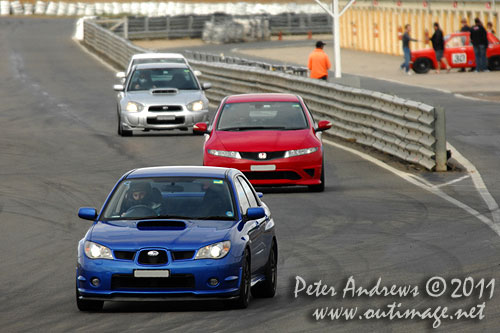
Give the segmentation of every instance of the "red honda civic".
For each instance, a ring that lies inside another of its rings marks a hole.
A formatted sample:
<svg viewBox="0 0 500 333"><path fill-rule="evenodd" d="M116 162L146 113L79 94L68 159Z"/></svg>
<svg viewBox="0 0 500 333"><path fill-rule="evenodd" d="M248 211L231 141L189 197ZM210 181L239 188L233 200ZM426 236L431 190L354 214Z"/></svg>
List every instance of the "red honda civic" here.
<svg viewBox="0 0 500 333"><path fill-rule="evenodd" d="M324 120L316 123L311 113L300 96L289 94L249 94L228 96L223 99L214 118L213 122L209 127L207 123L197 123L194 127L194 132L207 134L203 151L203 165L236 168L243 172L254 186L277 186L300 185L308 186L310 191L323 191L325 186L325 174L323 161L324 153L321 138L321 132L332 127L331 122Z"/></svg>

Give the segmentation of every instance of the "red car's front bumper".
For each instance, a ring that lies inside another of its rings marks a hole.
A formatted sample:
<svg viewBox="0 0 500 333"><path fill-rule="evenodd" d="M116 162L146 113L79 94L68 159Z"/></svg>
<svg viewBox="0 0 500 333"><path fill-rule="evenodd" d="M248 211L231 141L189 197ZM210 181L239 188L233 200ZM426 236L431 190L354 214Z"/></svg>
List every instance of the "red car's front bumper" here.
<svg viewBox="0 0 500 333"><path fill-rule="evenodd" d="M315 153L287 158L281 158L262 161L243 159L238 159L216 156L204 152L204 166L213 166L233 168L237 169L243 172L253 185L317 185L321 183L322 159L322 150Z"/></svg>

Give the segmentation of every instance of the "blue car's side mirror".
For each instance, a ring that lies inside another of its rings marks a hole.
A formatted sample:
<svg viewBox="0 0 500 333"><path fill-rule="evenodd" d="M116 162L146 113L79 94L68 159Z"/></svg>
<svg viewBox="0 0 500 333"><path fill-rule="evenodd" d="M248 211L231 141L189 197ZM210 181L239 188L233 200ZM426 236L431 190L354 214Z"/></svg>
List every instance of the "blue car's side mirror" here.
<svg viewBox="0 0 500 333"><path fill-rule="evenodd" d="M260 207L250 207L252 208L248 208L246 214L247 219L252 220L259 219L265 217L266 215L264 208Z"/></svg>
<svg viewBox="0 0 500 333"><path fill-rule="evenodd" d="M261 198L265 195L261 192L257 192L258 197Z"/></svg>
<svg viewBox="0 0 500 333"><path fill-rule="evenodd" d="M78 212L78 216L83 219L90 220L95 220L97 216L97 212L95 208L85 207L81 207Z"/></svg>

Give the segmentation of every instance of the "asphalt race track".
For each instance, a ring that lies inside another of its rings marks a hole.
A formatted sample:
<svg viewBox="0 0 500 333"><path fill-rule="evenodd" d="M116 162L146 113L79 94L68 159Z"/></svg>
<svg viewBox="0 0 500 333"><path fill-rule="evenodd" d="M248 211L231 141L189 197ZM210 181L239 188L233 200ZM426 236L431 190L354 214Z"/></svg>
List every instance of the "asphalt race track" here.
<svg viewBox="0 0 500 333"><path fill-rule="evenodd" d="M264 197L276 220L279 251L278 294L274 299L253 299L247 310L228 310L220 303L106 303L102 313L82 313L77 310L74 299L76 245L91 223L75 216L80 206L93 206L99 208L115 181L128 170L139 167L163 165L201 165L202 138L181 132L154 133L125 138L117 136L116 106L112 86L115 82L114 73L87 54L71 39L74 21L66 19L2 18L0 22L0 164L0 331L5 332L87 332L234 331L284 332L339 331L422 331L432 329L433 319L420 320L358 319L362 309L386 309L389 303L401 303L400 309L427 309L448 306L450 315L458 308L468 309L485 302L484 319L444 319L436 331L495 332L500 325L500 297L497 292L489 299L491 287L479 298L479 288L475 288L469 297L451 298L452 288L451 279L472 277L476 285L482 277L486 283L499 276L500 237L476 218L444 200L403 180L359 157L330 146L325 146L327 188L324 193L309 193L301 189L268 190ZM419 294L414 297L366 296L342 299L342 290L351 275L358 285L370 289L381 276L381 286L418 286ZM338 296L306 296L304 290L294 299L296 275L311 283L321 281L338 289ZM314 320L313 311L323 308L358 307L360 311L353 320ZM434 298L426 295L426 282L435 276L442 277L448 282L444 295Z"/></svg>

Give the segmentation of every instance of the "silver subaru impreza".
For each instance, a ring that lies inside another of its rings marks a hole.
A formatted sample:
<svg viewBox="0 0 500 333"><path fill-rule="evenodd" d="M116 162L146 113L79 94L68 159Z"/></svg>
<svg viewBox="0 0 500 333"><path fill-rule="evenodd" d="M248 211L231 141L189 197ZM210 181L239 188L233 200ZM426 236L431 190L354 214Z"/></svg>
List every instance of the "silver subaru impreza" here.
<svg viewBox="0 0 500 333"><path fill-rule="evenodd" d="M114 85L114 90L118 92L117 97L118 133L123 136L129 136L133 134L133 130L147 131L152 130L166 130L177 129L186 130L198 122L208 121L208 100L203 91L211 87L210 83L200 84L189 65L173 63L154 63L152 64L142 64L134 66L123 85Z"/></svg>

